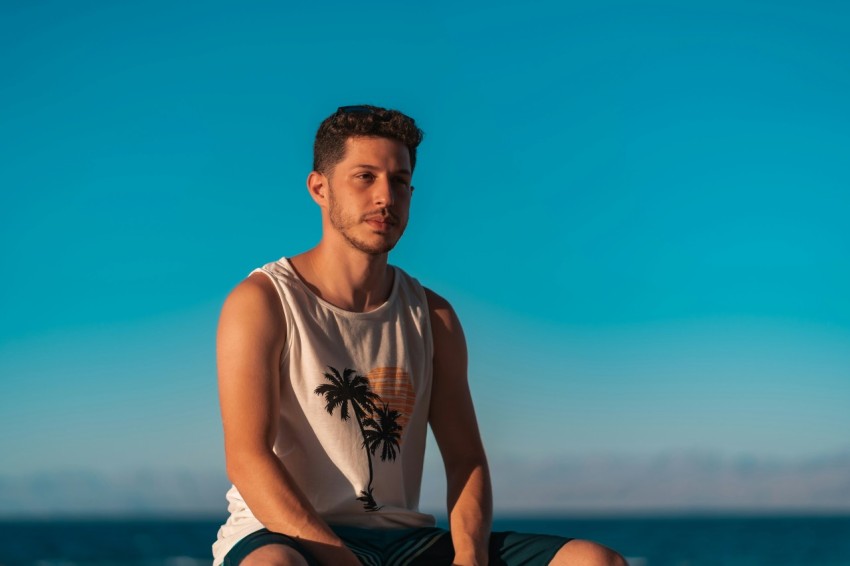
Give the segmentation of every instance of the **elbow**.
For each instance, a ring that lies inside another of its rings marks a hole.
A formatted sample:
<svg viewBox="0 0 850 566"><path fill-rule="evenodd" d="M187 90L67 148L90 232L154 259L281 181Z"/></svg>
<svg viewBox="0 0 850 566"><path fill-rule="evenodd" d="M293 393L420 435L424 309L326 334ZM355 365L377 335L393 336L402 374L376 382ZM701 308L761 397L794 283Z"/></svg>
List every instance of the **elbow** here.
<svg viewBox="0 0 850 566"><path fill-rule="evenodd" d="M463 486L474 479L489 486L490 480L489 468L486 459L483 455L479 458L465 458L456 460L450 463L446 461L446 474L448 485L458 485Z"/></svg>
<svg viewBox="0 0 850 566"><path fill-rule="evenodd" d="M276 459L276 457L271 449L262 448L264 449L254 449L226 450L225 463L226 461L226 473L229 481L239 488L239 485L248 480L257 473L270 458Z"/></svg>
<svg viewBox="0 0 850 566"><path fill-rule="evenodd" d="M457 454L450 456L444 454L444 463L446 470L448 476L453 475L461 475L465 477L475 472L483 473L489 476L489 469L486 456L482 446L479 450L472 450L463 454Z"/></svg>
<svg viewBox="0 0 850 566"><path fill-rule="evenodd" d="M239 481L242 476L242 472L243 466L241 466L237 459L228 455L226 458L226 472L228 479L232 484L236 485Z"/></svg>
<svg viewBox="0 0 850 566"><path fill-rule="evenodd" d="M236 463L234 458L228 457L226 459L226 471L227 477L230 482L235 485L237 484L237 479L241 477L240 470Z"/></svg>

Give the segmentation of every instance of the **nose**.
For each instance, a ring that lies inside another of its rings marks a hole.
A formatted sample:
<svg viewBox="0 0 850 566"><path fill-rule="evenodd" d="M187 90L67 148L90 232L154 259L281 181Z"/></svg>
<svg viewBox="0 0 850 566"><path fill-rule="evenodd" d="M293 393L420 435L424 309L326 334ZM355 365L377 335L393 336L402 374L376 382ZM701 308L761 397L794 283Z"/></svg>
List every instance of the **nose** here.
<svg viewBox="0 0 850 566"><path fill-rule="evenodd" d="M394 202L394 194L391 181L386 176L381 176L373 185L373 200L375 205L381 207L390 207Z"/></svg>

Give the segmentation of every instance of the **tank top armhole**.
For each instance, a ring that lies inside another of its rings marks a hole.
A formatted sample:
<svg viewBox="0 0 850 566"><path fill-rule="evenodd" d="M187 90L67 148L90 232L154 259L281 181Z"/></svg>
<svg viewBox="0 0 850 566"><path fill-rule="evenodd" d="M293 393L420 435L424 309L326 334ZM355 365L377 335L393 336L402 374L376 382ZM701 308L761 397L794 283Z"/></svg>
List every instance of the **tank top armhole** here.
<svg viewBox="0 0 850 566"><path fill-rule="evenodd" d="M291 342L294 330L293 327L293 318L285 293L279 280L270 272L264 267L254 269L251 273L262 273L270 279L276 290L281 304L281 310L284 316L286 331L285 343L281 354L280 363L283 363L289 355L291 348Z"/></svg>
<svg viewBox="0 0 850 566"><path fill-rule="evenodd" d="M400 268L393 266L397 277L401 276L406 278L410 287L417 296L421 303L423 310L423 336L426 346L425 356L430 368L432 368L434 349L430 308L427 293L424 286L415 278L409 275Z"/></svg>
<svg viewBox="0 0 850 566"><path fill-rule="evenodd" d="M418 288L418 292L420 293L424 310L424 319L423 323L425 327L423 334L424 334L426 342L426 358L429 362L429 366L433 369L434 345L430 306L427 294L424 287L416 280L415 284Z"/></svg>

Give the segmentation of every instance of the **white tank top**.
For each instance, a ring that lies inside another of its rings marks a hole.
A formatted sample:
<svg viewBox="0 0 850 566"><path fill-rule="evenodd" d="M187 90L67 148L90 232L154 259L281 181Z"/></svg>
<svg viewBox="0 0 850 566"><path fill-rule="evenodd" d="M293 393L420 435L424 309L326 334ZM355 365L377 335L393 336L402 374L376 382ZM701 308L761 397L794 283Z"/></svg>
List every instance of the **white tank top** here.
<svg viewBox="0 0 850 566"><path fill-rule="evenodd" d="M433 344L426 296L419 282L395 266L392 290L387 301L373 311L362 313L346 311L322 300L303 283L286 257L254 271L268 275L279 293L286 324L286 341L280 364L280 411L274 451L322 518L330 524L378 528L433 526L434 518L418 510L432 379ZM214 565L219 565L232 546L246 535L262 528L234 485L227 493L229 517L218 533L217 541L213 544Z"/></svg>

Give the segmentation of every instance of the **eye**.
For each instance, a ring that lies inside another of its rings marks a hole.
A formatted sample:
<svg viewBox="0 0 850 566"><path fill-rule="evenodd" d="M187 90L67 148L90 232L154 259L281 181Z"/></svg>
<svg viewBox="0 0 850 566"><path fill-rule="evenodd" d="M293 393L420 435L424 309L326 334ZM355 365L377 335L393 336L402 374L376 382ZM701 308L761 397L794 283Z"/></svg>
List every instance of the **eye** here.
<svg viewBox="0 0 850 566"><path fill-rule="evenodd" d="M365 181L370 181L374 179L375 177L372 173L368 172L363 172L355 175L356 178Z"/></svg>

